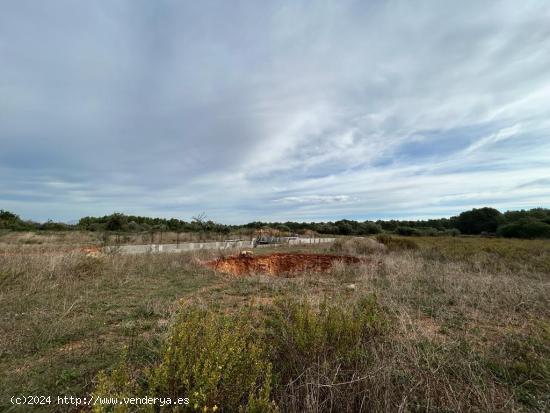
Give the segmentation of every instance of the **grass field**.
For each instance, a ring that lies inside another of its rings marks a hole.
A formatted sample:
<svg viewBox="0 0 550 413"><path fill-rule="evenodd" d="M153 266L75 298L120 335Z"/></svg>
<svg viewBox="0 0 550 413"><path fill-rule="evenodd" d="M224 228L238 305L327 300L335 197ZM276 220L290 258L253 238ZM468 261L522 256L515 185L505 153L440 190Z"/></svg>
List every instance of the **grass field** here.
<svg viewBox="0 0 550 413"><path fill-rule="evenodd" d="M278 411L284 412L365 411L410 412L511 411L549 412L550 408L550 242L468 237L387 239L385 248L371 240L345 239L333 245L295 248L289 250L370 256L376 264L353 266L335 265L329 273L308 273L292 278L257 275L241 278L228 277L201 266L200 259L213 258L215 253L87 256L77 252L58 254L39 253L43 244L2 242L0 250L0 411L29 411L29 406L11 406L11 395L183 395L190 398L188 411ZM37 406L32 411L87 411L87 407ZM257 255L274 251L267 249L254 250ZM107 405L94 411L110 411Z"/></svg>

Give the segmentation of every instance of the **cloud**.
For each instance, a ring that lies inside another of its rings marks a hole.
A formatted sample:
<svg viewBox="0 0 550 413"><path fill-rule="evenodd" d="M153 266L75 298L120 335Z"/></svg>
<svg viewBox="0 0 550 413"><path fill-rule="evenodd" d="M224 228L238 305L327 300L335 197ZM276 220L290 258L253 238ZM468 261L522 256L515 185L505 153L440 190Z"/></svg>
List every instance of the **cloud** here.
<svg viewBox="0 0 550 413"><path fill-rule="evenodd" d="M346 202L351 198L346 195L307 195L305 196L292 196L286 197L279 199L274 200L273 202L280 203L285 203L294 204L292 203L301 204L316 204L335 203L339 203Z"/></svg>
<svg viewBox="0 0 550 413"><path fill-rule="evenodd" d="M363 1L316 2L282 1L268 3L244 2L98 1L77 4L67 0L52 0L46 4L24 0L2 4L0 16L0 206L29 218L70 220L84 215L122 211L135 214L173 216L187 219L201 211L222 222L244 222L254 220L410 217L450 215L473 206L491 205L503 208L546 206L550 200L548 186L530 184L547 176L550 169L550 123L546 112L550 104L550 9L540 1L513 2L467 1L459 4Z"/></svg>

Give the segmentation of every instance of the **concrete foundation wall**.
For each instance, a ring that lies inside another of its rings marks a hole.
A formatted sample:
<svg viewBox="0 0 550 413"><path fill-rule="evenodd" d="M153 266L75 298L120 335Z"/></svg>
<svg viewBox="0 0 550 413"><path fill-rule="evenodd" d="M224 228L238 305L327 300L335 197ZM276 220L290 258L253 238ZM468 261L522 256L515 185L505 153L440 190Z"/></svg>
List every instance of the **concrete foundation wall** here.
<svg viewBox="0 0 550 413"><path fill-rule="evenodd" d="M126 245L113 247L105 247L104 252L117 252L129 254L156 253L163 252L185 252L203 249L218 249L222 250L240 248L254 248L254 241L226 241L224 242L213 242L191 243L169 244ZM288 240L290 245L311 244L317 244L334 242L335 238L301 238Z"/></svg>
<svg viewBox="0 0 550 413"><path fill-rule="evenodd" d="M330 243L335 241L335 238L300 238L296 239L293 239L289 240L289 244L292 245L309 244L313 244Z"/></svg>
<svg viewBox="0 0 550 413"><path fill-rule="evenodd" d="M132 254L167 252L185 252L203 249L221 249L244 248L253 248L253 244L252 241L239 241L235 242L215 242L193 243L167 244L130 245L119 246L115 247L106 247L105 252L116 252Z"/></svg>

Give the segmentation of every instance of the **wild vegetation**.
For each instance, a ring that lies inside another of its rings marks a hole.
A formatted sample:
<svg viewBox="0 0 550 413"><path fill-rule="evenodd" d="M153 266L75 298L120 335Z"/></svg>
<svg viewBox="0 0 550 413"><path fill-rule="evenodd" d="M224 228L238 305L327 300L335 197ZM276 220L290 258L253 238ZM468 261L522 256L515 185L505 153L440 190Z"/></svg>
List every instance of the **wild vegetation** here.
<svg viewBox="0 0 550 413"><path fill-rule="evenodd" d="M89 395L107 396L178 395L189 398L189 404L175 411L279 411L283 412L364 411L510 411L541 412L550 410L550 241L473 237L398 237L385 234L375 239L343 238L333 245L295 248L299 251L370 256L378 265L336 265L327 273L306 273L295 279L260 275L237 278L220 275L200 264L217 253L202 251L196 254L106 255L91 258L82 253L29 253L31 246L0 247L0 330L0 371L0 410L29 411L25 406L12 406L8 399L13 394ZM96 406L94 411L155 411L151 406ZM36 410L51 411L83 410L72 406L41 406ZM171 407L156 407L162 411L173 411ZM273 252L269 247L259 253Z"/></svg>
<svg viewBox="0 0 550 413"><path fill-rule="evenodd" d="M334 222L286 222L282 223L272 222L253 222L242 225L226 225L207 220L204 214L198 215L188 222L173 218L169 219L134 216L117 213L101 217L82 217L77 224L72 225L50 221L43 223L22 220L18 215L7 211L0 210L0 230L25 231L50 231L71 230L90 231L116 235L139 234L145 239L152 238L159 233L162 240L162 234L171 232L178 235L182 233L209 234L218 234L222 236L249 236L261 229L276 230L286 235L311 232L321 234L366 236L384 232L407 236L455 236L460 234L498 236L513 238L550 238L550 209L538 208L527 210L501 212L493 208L484 207L463 212L457 216L446 218L410 221L404 220L384 220L359 222L351 220L341 220Z"/></svg>

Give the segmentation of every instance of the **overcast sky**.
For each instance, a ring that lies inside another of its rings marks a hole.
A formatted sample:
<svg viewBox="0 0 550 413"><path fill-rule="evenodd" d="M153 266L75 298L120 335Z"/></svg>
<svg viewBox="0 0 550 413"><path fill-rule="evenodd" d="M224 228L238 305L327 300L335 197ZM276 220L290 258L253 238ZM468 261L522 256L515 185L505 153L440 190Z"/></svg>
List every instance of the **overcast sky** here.
<svg viewBox="0 0 550 413"><path fill-rule="evenodd" d="M282 1L0 0L0 207L34 220L73 220L85 215L101 215L116 212L187 219L204 211L208 218L226 223L241 223L256 220L315 220L446 217L473 207L493 206L502 210L550 206L550 3L546 1Z"/></svg>

